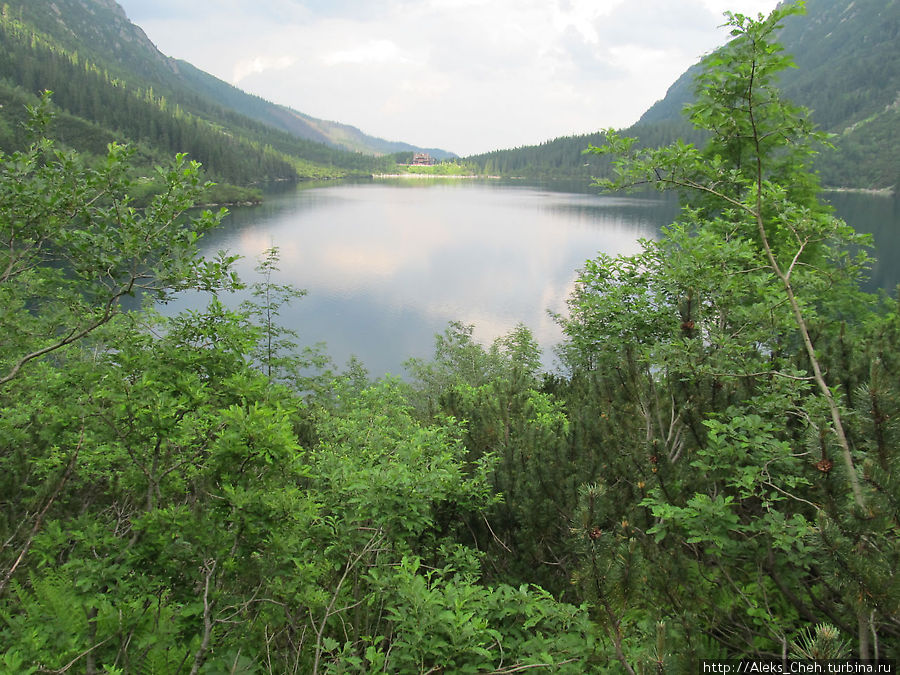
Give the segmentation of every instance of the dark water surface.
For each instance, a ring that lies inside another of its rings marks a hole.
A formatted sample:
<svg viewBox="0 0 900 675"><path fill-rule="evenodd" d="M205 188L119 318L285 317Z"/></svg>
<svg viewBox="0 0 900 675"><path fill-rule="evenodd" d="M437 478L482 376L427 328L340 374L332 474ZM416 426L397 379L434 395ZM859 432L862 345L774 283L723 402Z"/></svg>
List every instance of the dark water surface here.
<svg viewBox="0 0 900 675"><path fill-rule="evenodd" d="M220 229L203 239L203 252L210 255L222 249L245 256L238 269L245 281L253 281L256 259L273 244L281 249L281 270L276 281L306 289L309 294L281 312L281 323L299 332L302 344L327 343L327 352L340 367L354 354L361 359L373 376L404 373L402 363L410 357L431 357L435 336L455 319L475 326L474 337L486 343L524 323L544 347L546 367L553 367L552 347L562 335L548 312L563 312L579 268L599 252L613 254L637 252L639 238L652 238L677 215L677 203L670 196L616 196L489 181L431 181L411 179L292 188L270 195L262 206L234 209ZM852 223L850 211L865 217L856 227L888 242L893 258L877 267L873 281L883 288L898 283L898 213L895 199L868 195L830 194L838 213ZM176 301L166 312L196 306L206 300L193 296Z"/></svg>
<svg viewBox="0 0 900 675"><path fill-rule="evenodd" d="M846 192L833 192L825 195L825 199L834 207L836 215L842 218L859 232L872 235L874 240L874 249L871 253L876 257L865 289L873 292L879 289L884 289L894 297L900 280L900 193L892 195Z"/></svg>

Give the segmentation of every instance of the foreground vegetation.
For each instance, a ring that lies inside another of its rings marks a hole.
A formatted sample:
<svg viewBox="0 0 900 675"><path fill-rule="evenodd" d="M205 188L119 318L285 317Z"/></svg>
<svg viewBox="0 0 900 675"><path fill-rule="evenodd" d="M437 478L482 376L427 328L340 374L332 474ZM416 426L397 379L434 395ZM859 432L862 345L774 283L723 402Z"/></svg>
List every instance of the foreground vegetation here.
<svg viewBox="0 0 900 675"><path fill-rule="evenodd" d="M608 133L618 175L609 188L652 184L685 192L683 216L638 255L587 261L569 306L559 375L540 374L538 346L524 326L487 348L473 342L471 328L453 324L437 339L434 360L409 362L409 381L370 381L358 364L334 374L318 353L296 351L296 337L277 324L278 311L300 292L274 283L277 249L261 260L250 303L231 311L219 299L239 284L227 255L199 261L194 244L221 216L207 213L186 223L180 216L204 186L197 166L181 156L158 176L166 187L142 210L130 204L129 149L113 144L99 166L57 149L40 134L47 108L32 109L34 140L26 151L4 156L0 168L0 329L0 668L3 672L174 673L341 673L692 672L700 658L795 655L897 658L900 650L898 427L900 416L900 314L893 302L857 290L865 264L858 237L816 201L816 178L806 170L816 135L802 111L781 100L771 80L788 62L770 39L788 7L761 21L730 16L735 38L728 50L708 59L691 120L715 135L702 152L687 144L649 151ZM139 291L157 302L186 287L210 293L207 309L166 319L151 311L121 313L120 300Z"/></svg>

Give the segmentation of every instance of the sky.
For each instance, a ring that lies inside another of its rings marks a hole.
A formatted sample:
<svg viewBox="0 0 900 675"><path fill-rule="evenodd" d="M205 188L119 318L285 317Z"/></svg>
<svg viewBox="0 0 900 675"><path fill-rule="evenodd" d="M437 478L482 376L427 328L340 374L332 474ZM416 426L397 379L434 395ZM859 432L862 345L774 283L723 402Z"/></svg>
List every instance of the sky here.
<svg viewBox="0 0 900 675"><path fill-rule="evenodd" d="M772 11L779 0L118 0L128 15L166 55L182 59L246 91L318 118L353 125L370 135L425 147L438 147L464 156L492 150L537 144L553 138L629 126L641 116L689 66L727 40L724 11L754 15Z"/></svg>

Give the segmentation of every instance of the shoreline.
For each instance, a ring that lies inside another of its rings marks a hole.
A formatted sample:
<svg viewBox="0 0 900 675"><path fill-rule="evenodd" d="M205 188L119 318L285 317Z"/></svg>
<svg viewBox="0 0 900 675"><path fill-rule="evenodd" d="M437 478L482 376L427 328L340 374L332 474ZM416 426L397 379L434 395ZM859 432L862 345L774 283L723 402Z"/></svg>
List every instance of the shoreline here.
<svg viewBox="0 0 900 675"><path fill-rule="evenodd" d="M862 188L840 187L828 187L822 188L822 192L827 193L831 192L844 193L857 193L884 196L893 196L896 192L896 187L878 188Z"/></svg>
<svg viewBox="0 0 900 675"><path fill-rule="evenodd" d="M500 179L500 176L490 176L466 174L438 174L416 173L403 173L399 174L372 174L371 179L398 178L427 179L441 179L445 178L452 179Z"/></svg>

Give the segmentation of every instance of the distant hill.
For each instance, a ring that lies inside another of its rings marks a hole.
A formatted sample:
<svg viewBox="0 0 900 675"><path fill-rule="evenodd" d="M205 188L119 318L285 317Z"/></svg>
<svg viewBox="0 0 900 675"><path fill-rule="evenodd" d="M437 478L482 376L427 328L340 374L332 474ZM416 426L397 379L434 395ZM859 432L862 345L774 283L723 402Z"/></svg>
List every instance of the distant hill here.
<svg viewBox="0 0 900 675"><path fill-rule="evenodd" d="M810 109L813 122L834 135L835 150L820 154L817 166L825 187L884 188L900 185L900 61L900 0L807 0L807 15L788 17L778 39L798 65L783 76L781 86L787 98ZM489 172L550 177L587 177L603 171L602 158L590 158L590 165L580 151L590 143L601 143L602 133L556 139L538 146L491 153L471 158ZM638 136L645 145L665 144L680 136L691 142L702 142L681 115L684 106L693 99L693 82L700 65L692 66L670 87L664 98L649 108L627 134Z"/></svg>
<svg viewBox="0 0 900 675"><path fill-rule="evenodd" d="M440 158L455 155L438 149L425 149L372 137L351 126L316 119L248 94L188 64L163 55L114 0L4 0L0 24L0 149L9 150L22 142L19 123L26 103L33 102L41 91L50 89L59 112L56 128L63 141L80 150L99 153L111 139L133 142L150 161L182 151L201 161L208 172L217 179L243 185L264 180L333 177L380 172L394 162L380 156L395 152L424 151Z"/></svg>
<svg viewBox="0 0 900 675"><path fill-rule="evenodd" d="M203 71L184 61L178 60L174 64L183 80L197 92L201 92L223 105L249 117L302 138L326 144L344 150L377 156L405 152L424 152L440 160L458 157L455 153L438 148L423 148L402 142L386 140L368 135L352 125L318 119L282 105L275 104L255 95L249 94Z"/></svg>

